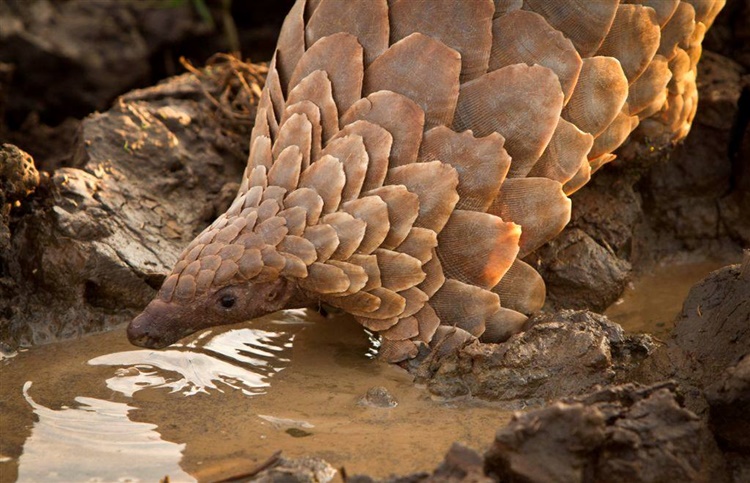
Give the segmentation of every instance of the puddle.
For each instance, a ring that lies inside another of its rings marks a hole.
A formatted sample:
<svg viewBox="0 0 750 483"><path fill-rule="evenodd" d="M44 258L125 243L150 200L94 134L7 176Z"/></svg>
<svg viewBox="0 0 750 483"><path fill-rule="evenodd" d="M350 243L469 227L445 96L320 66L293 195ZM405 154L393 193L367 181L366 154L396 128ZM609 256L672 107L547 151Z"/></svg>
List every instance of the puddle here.
<svg viewBox="0 0 750 483"><path fill-rule="evenodd" d="M649 333L664 340L674 327L674 323L692 286L707 276L711 272L736 261L679 260L659 263L639 275L627 286L622 297L604 313L607 317L623 326L626 331L632 333Z"/></svg>
<svg viewBox="0 0 750 483"><path fill-rule="evenodd" d="M27 392L33 383L29 382L24 385L24 396L37 418L19 461L18 481L67 482L76 480L89 481L158 481L166 473L176 481L195 481L178 466L185 446L162 440L158 432L154 431L156 425L131 421L127 413L134 408L126 404L85 397L76 397L75 402L77 407L53 410L36 403ZM128 456L123 459L124 451Z"/></svg>
<svg viewBox="0 0 750 483"><path fill-rule="evenodd" d="M372 344L363 328L344 315L330 319L300 311L290 311L258 321L201 333L187 342L159 351L136 349L127 342L123 329L32 349L0 362L0 481L157 481L168 474L171 481L212 481L247 472L281 449L286 457L309 455L324 458L336 468L345 467L349 474L366 473L380 477L434 469L454 440L483 451L492 440L496 429L507 421L511 412L482 402L440 402L413 384L409 375L399 368L371 360ZM373 386L385 386L399 402L393 409L373 408L358 404L361 397Z"/></svg>
<svg viewBox="0 0 750 483"><path fill-rule="evenodd" d="M41 347L0 358L0 482L63 481L157 481L168 474L172 482L213 481L248 472L281 448L286 457L318 456L350 474L365 473L379 477L434 469L454 440L483 451L510 416L509 410L477 401L436 402L400 368L371 360L373 344L365 330L345 315L326 319L313 312L289 311L257 321L204 332L162 351L137 349L128 343L123 329ZM691 285L726 262L683 262L658 265L637 279L607 315L631 332L646 331L665 338ZM384 386L399 402L394 408L375 408L360 404L361 396L375 386Z"/></svg>

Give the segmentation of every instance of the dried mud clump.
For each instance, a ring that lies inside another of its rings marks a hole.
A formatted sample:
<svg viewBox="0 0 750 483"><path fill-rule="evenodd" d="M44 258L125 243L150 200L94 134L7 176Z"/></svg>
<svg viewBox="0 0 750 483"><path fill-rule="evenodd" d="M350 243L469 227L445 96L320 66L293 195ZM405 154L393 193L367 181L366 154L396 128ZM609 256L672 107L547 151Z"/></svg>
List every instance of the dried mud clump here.
<svg viewBox="0 0 750 483"><path fill-rule="evenodd" d="M485 456L485 471L500 481L542 482L547 481L602 481L625 482L680 481L726 481L723 459L706 425L696 415L680 406L674 385L663 384L644 388L631 385L608 388L583 397L557 402L545 408L518 415L505 427L498 431L493 445Z"/></svg>
<svg viewBox="0 0 750 483"><path fill-rule="evenodd" d="M746 267L749 263L747 256L743 265L731 265L714 272L693 287L684 303L682 311L676 322L676 326L665 346L659 348L633 373L638 381L651 382L673 378L685 388L687 407L702 415L708 408L702 391L722 378L722 374L730 367L737 365L739 361L750 353L750 276Z"/></svg>
<svg viewBox="0 0 750 483"><path fill-rule="evenodd" d="M513 336L503 344L487 344L473 341L456 352L442 357L427 357L420 362L413 363L410 368L420 382L425 383L432 393L444 397L472 396L493 401L534 404L561 397L588 392L598 385L612 384L632 370L654 349L656 344L647 336L626 336L621 327L603 316L589 312L568 310L534 317L526 324L524 332Z"/></svg>

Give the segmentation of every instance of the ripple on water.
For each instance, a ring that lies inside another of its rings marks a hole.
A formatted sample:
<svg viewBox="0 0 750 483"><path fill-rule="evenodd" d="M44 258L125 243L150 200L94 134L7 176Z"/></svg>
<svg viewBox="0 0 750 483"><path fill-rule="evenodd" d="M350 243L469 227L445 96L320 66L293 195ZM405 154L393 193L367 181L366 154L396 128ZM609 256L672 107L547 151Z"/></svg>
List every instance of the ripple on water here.
<svg viewBox="0 0 750 483"><path fill-rule="evenodd" d="M33 410L38 419L34 424L19 461L18 480L38 482L109 481L158 481L168 473L173 481L190 482L197 480L183 471L179 465L185 445L163 440L153 424L130 421L128 413L135 408L127 404L86 397L74 398L79 407L54 410L35 402L29 394L33 382L27 381L23 388L23 396Z"/></svg>
<svg viewBox="0 0 750 483"><path fill-rule="evenodd" d="M107 379L106 383L109 388L131 398L135 392L149 387L170 388L172 392L180 392L187 396L203 393L208 394L211 389L223 392L222 385L238 390L249 396L262 394L269 385L268 378L285 368L290 360L282 354L292 348L293 334L282 332L269 332L252 329L234 329L210 339L202 337L192 342L185 348L164 351L138 350L119 352L96 357L88 361L89 365L130 366L116 372L114 377ZM231 362L219 359L216 355L228 358Z"/></svg>
<svg viewBox="0 0 750 483"><path fill-rule="evenodd" d="M157 481L169 474L171 481L190 482L197 480L179 467L186 445L164 440L154 424L132 421L128 413L139 408L133 405L90 397L75 397L76 407L63 407L56 411L36 402L29 393L33 381L27 381L22 388L23 396L37 417L18 461L18 481L122 481ZM214 390L223 393L226 388L237 390L248 396L264 394L271 377L287 367L294 337L292 332L268 331L252 329L233 329L210 338L211 331L204 332L187 345L176 344L166 351L129 350L97 356L87 361L90 366L121 366L105 382L108 388L130 399L138 391L150 388L169 388L171 393L179 392L183 395L209 394Z"/></svg>

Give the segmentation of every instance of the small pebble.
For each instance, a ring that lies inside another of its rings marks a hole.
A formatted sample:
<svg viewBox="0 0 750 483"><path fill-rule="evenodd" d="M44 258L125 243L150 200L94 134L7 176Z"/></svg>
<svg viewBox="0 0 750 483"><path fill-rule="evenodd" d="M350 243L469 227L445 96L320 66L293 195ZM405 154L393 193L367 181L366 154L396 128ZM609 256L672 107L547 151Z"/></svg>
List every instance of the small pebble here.
<svg viewBox="0 0 750 483"><path fill-rule="evenodd" d="M392 408L398 405L397 399L384 387L380 386L376 386L367 390L366 394L359 399L358 405L367 407L386 408Z"/></svg>

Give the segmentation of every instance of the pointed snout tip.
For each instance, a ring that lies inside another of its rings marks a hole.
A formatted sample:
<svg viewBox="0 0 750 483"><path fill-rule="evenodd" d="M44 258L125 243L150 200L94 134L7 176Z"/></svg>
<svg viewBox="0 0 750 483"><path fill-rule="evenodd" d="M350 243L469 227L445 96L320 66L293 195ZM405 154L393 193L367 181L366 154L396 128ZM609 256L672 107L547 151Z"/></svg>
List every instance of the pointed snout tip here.
<svg viewBox="0 0 750 483"><path fill-rule="evenodd" d="M160 310L151 303L143 312L130 322L127 328L127 336L130 342L136 346L153 349L160 349L166 347L176 341L178 338L172 338L158 330L159 324L159 314Z"/></svg>

